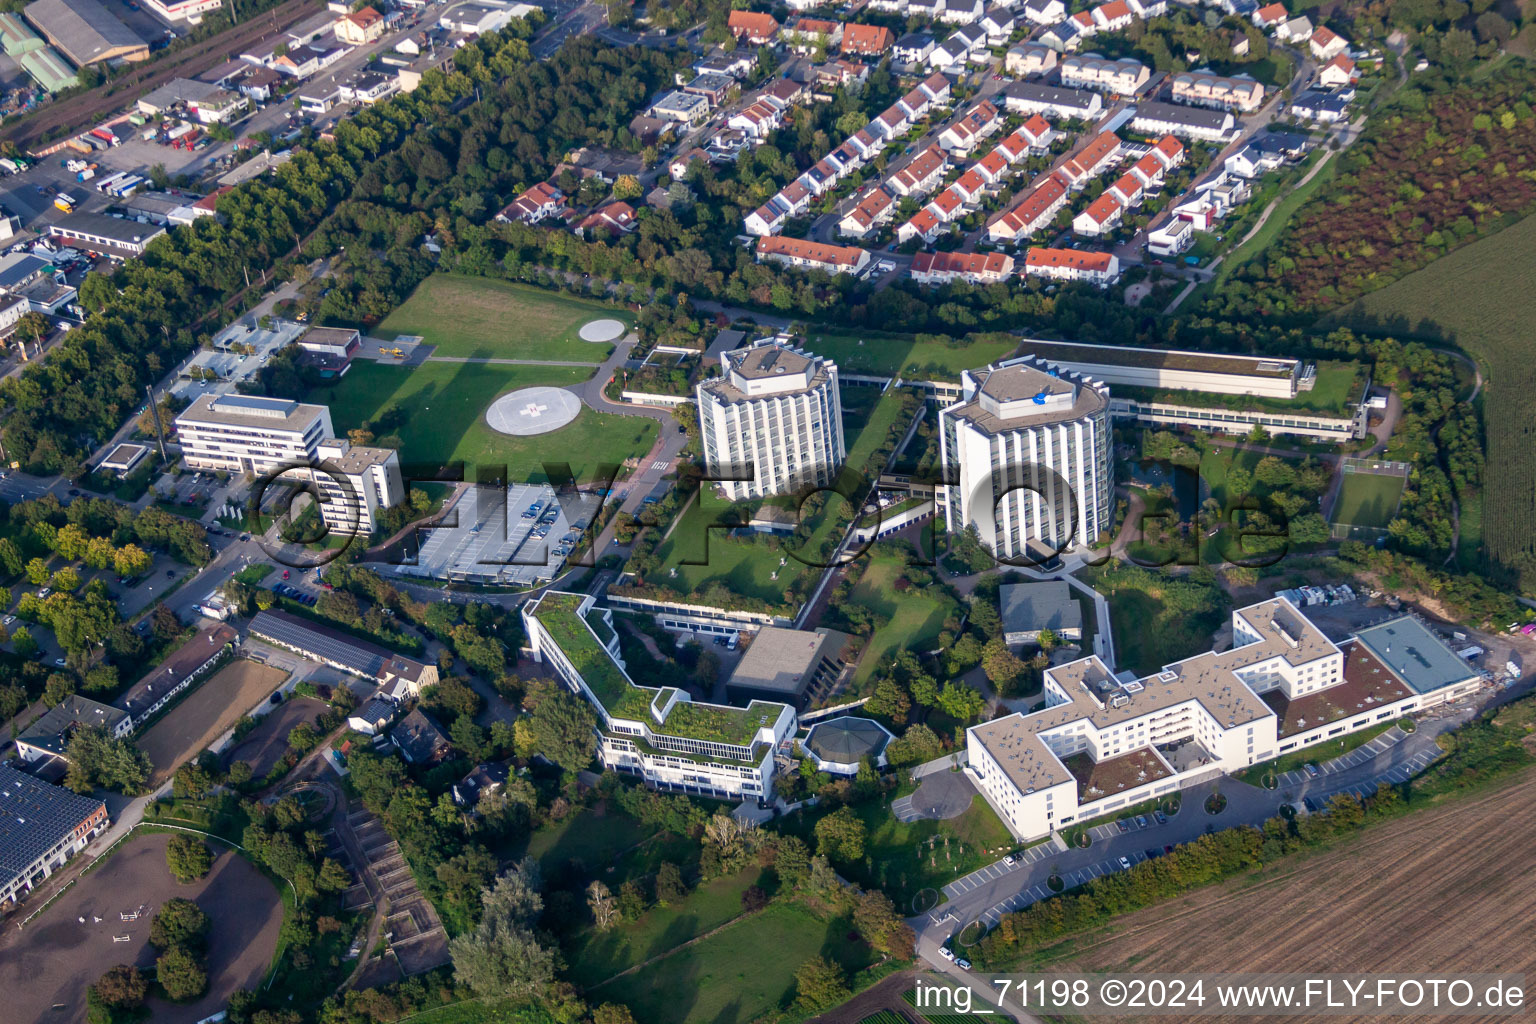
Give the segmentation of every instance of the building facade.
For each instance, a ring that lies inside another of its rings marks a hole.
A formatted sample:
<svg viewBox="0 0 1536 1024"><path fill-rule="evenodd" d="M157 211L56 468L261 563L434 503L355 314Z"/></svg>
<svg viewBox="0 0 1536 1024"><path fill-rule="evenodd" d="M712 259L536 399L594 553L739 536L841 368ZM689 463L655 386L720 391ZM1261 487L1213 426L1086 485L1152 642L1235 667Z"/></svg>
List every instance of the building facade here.
<svg viewBox="0 0 1536 1024"><path fill-rule="evenodd" d="M228 394L200 396L175 419L185 464L191 469L221 471L239 475L259 476L286 467L312 464L320 442L334 436L328 408L280 398Z"/></svg>
<svg viewBox="0 0 1536 1024"><path fill-rule="evenodd" d="M1000 558L1022 559L1041 544L1053 549L1093 542L1111 524L1113 512L1108 389L1102 383L1077 374L1055 370L1028 356L962 374L960 400L939 411L939 428L944 479L953 481L936 492L947 530L958 533L974 526L981 542Z"/></svg>
<svg viewBox="0 0 1536 1024"><path fill-rule="evenodd" d="M109 828L110 820L104 802L76 794L5 765L0 765L0 899L14 903Z"/></svg>
<svg viewBox="0 0 1536 1024"><path fill-rule="evenodd" d="M698 384L696 393L707 473L730 500L748 500L830 483L846 456L836 364L792 346L783 335L722 355L722 376Z"/></svg>

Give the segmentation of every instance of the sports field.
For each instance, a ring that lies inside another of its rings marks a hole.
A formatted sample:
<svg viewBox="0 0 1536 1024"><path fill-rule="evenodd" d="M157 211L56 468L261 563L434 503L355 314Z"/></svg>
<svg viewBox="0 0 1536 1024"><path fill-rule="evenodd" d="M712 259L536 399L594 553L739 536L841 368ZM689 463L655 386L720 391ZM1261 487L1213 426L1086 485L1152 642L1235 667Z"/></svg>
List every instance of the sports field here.
<svg viewBox="0 0 1536 1024"><path fill-rule="evenodd" d="M1341 525L1379 529L1385 529L1395 513L1406 481L1402 476L1362 473L1344 474L1341 490L1334 512L1334 523Z"/></svg>
<svg viewBox="0 0 1536 1024"><path fill-rule="evenodd" d="M407 300L380 323L373 334L384 339L400 335L419 335L435 348L435 356L533 359L601 363L612 352L613 344L585 342L576 335L582 325L594 319L617 319L632 325L634 316L625 309L542 289L492 279L436 273L425 280Z"/></svg>
<svg viewBox="0 0 1536 1024"><path fill-rule="evenodd" d="M1529 327L1536 318L1536 289L1530 288L1530 254L1536 250L1536 217L1528 217L1504 230L1460 249L1378 291L1365 296L1321 321L1320 328L1342 324L1401 337L1426 337L1462 349L1478 361L1487 380L1480 397L1484 404L1487 463L1481 513L1476 522L1480 537L1463 532L1462 547L1474 550L1479 539L1492 561L1529 572L1536 571L1536 523L1530 496L1536 492L1536 453L1529 440L1536 435L1536 404L1528 399L1536 385L1536 336Z"/></svg>
<svg viewBox="0 0 1536 1024"><path fill-rule="evenodd" d="M486 408L503 392L534 385L565 386L580 383L592 374L582 367L485 365L428 362L414 368L359 361L343 379L312 390L306 399L330 405L333 424L338 434L366 426L379 438L399 437L401 461L406 465L440 465L461 460L468 467L506 465L511 482L543 480L543 462L568 462L579 480L594 472L599 463L616 463L648 452L658 436L656 423L647 418L601 414L584 407L574 422L558 431L531 437L511 437L492 430L483 419Z"/></svg>
<svg viewBox="0 0 1536 1024"><path fill-rule="evenodd" d="M806 348L836 362L840 371L887 376L900 375L911 377L958 380L961 371L985 366L1010 354L1017 348L1019 339L1004 335L992 334L976 336L950 346L940 341L918 341L913 335L894 335L813 327L806 332Z"/></svg>
<svg viewBox="0 0 1536 1024"><path fill-rule="evenodd" d="M171 776L178 765L197 755L286 679L287 673L280 669L243 659L238 659L221 668L210 677L194 685L192 692L176 704L135 741L155 766L150 785L155 785Z"/></svg>

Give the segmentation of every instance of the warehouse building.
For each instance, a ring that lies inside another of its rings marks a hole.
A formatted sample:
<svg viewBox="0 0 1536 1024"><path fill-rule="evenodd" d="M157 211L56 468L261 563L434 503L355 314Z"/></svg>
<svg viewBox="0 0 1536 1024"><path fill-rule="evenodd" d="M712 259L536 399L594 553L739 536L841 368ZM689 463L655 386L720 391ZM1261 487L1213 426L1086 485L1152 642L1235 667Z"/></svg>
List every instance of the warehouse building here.
<svg viewBox="0 0 1536 1024"><path fill-rule="evenodd" d="M0 899L15 903L108 828L110 821L104 802L44 782L7 765L0 765Z"/></svg>
<svg viewBox="0 0 1536 1024"><path fill-rule="evenodd" d="M97 0L35 0L24 8L24 15L62 55L79 67L114 60L133 62L149 59L149 51L147 42L112 14Z"/></svg>
<svg viewBox="0 0 1536 1024"><path fill-rule="evenodd" d="M0 49L14 60L46 92L55 92L79 83L73 70L16 12L0 13Z"/></svg>
<svg viewBox="0 0 1536 1024"><path fill-rule="evenodd" d="M59 239L68 246L119 259L133 258L141 255L152 241L165 233L165 227L97 213L76 212L49 226L49 236Z"/></svg>

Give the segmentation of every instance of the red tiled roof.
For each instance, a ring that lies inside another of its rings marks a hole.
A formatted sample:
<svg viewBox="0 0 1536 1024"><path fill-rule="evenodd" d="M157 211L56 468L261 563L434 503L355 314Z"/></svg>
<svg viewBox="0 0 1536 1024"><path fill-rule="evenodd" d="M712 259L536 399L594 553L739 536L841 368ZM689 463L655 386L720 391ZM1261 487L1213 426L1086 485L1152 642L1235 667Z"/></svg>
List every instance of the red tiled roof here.
<svg viewBox="0 0 1536 1024"><path fill-rule="evenodd" d="M1282 3L1273 3L1259 9L1256 15L1256 19L1264 23L1268 23L1287 20L1289 16L1287 11Z"/></svg>
<svg viewBox="0 0 1536 1024"><path fill-rule="evenodd" d="M763 13L732 10L728 18L728 26L733 34L744 35L754 38L770 38L777 33L779 26L778 22L768 14Z"/></svg>
<svg viewBox="0 0 1536 1024"><path fill-rule="evenodd" d="M1003 253L959 253L945 252L931 253L921 252L914 255L911 273L989 274L1004 275L1011 272L1013 260Z"/></svg>
<svg viewBox="0 0 1536 1024"><path fill-rule="evenodd" d="M1025 264L1029 267L1069 267L1086 271L1107 272L1112 254L1105 252L1094 252L1066 249L1040 248L1031 247L1027 252Z"/></svg>
<svg viewBox="0 0 1536 1024"><path fill-rule="evenodd" d="M1111 21L1127 17L1135 17L1126 0L1111 0L1098 8L1098 12L1107 20Z"/></svg>
<svg viewBox="0 0 1536 1024"><path fill-rule="evenodd" d="M891 30L883 26L879 26L851 23L844 26L844 34L841 49L845 52L853 52L872 55L883 53L894 45L895 38Z"/></svg>
<svg viewBox="0 0 1536 1024"><path fill-rule="evenodd" d="M831 266L846 267L856 267L861 256L866 255L865 251L856 247L832 245L806 240L775 236L758 239L756 250L760 255L781 255Z"/></svg>
<svg viewBox="0 0 1536 1024"><path fill-rule="evenodd" d="M1122 203L1107 191L1102 194L1084 210L1085 214L1098 224L1102 225L1112 218L1122 207Z"/></svg>

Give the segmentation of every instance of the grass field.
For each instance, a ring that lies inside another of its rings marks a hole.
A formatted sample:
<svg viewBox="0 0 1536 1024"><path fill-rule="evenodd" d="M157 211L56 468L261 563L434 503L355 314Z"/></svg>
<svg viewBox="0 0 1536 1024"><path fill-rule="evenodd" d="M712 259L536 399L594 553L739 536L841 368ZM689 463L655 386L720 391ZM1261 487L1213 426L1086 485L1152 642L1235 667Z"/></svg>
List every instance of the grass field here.
<svg viewBox="0 0 1536 1024"><path fill-rule="evenodd" d="M1536 290L1530 287L1530 253L1536 250L1536 217L1529 217L1502 231L1462 248L1327 317L1320 326L1344 324L1403 337L1426 337L1463 349L1479 362L1487 379L1483 396L1487 463L1480 524L1485 553L1493 562L1530 571L1536 564L1536 522L1530 496L1536 492L1536 454L1529 440L1536 435L1536 405L1527 398L1536 387L1536 336L1529 328L1536 316Z"/></svg>
<svg viewBox="0 0 1536 1024"><path fill-rule="evenodd" d="M905 555L874 554L852 596L853 601L889 618L870 638L855 677L855 688L870 677L884 659L902 649L925 652L934 646L946 618L957 609L941 590L921 590L895 591L893 584L901 574L905 561Z"/></svg>
<svg viewBox="0 0 1536 1024"><path fill-rule="evenodd" d="M1304 858L1289 858L1255 875L1247 875L1115 919L1110 926L1062 944L1062 955L1041 970L1072 972L1198 973L1230 970L1235 963L1250 972L1406 973L1481 971L1529 975L1536 967L1536 944L1529 941L1531 915L1536 912L1536 887L1501 885L1495 880L1526 877L1536 870L1536 797L1529 770L1497 789L1376 825L1333 848ZM1342 1024L1381 1018L1346 1012L1331 1019ZM1478 1019L1492 1020L1496 1014L1484 1010ZM1114 1020L1145 1020L1128 1014Z"/></svg>
<svg viewBox="0 0 1536 1024"><path fill-rule="evenodd" d="M1334 178L1337 168L1337 162L1330 158L1328 164L1303 186L1291 189L1279 203L1270 217L1252 237L1229 253L1218 270L1216 281L1218 287L1236 269L1259 254L1276 239L1295 213L1326 183ZM1320 159L1328 158L1331 154L1325 153Z"/></svg>
<svg viewBox="0 0 1536 1024"><path fill-rule="evenodd" d="M411 297L381 322L373 334L384 339L403 334L419 335L435 348L435 356L535 359L600 363L612 352L613 344L585 342L578 337L580 327L593 319L612 318L632 325L634 317L627 310L538 288L484 278L435 273L421 283Z"/></svg>
<svg viewBox="0 0 1536 1024"><path fill-rule="evenodd" d="M925 819L906 823L893 816L888 801L867 801L853 807L867 827L866 864L839 866L839 871L868 887L876 885L892 897L901 913L911 913L913 897L925 888L938 888L1000 858L1004 850L1015 846L1011 834L979 794L961 816L943 821Z"/></svg>
<svg viewBox="0 0 1536 1024"><path fill-rule="evenodd" d="M1344 475L1333 519L1335 523L1357 527L1384 529L1396 512L1406 481L1401 476L1360 473L1351 473Z"/></svg>
<svg viewBox="0 0 1536 1024"><path fill-rule="evenodd" d="M378 437L399 436L402 463L436 465L462 460L468 467L506 465L511 482L544 480L543 462L569 462L578 480L589 477L600 463L615 463L647 453L657 438L657 425L649 419L598 413L584 407L574 422L558 431L532 437L512 437L495 432L484 422L485 409L504 392L535 385L568 386L585 380L592 371L578 367L484 365L429 362L414 368L359 362L342 380L310 390L306 400L328 404L337 434L368 425Z"/></svg>
<svg viewBox="0 0 1536 1024"><path fill-rule="evenodd" d="M730 925L697 943L676 951L645 968L583 993L591 1005L611 1000L628 1004L638 1024L728 1024L751 1021L792 1001L794 994L794 973L803 962L820 954L852 971L864 968L875 958L870 946L857 939L848 939L852 929L846 918L822 922L798 907L776 902L760 913Z"/></svg>
<svg viewBox="0 0 1536 1024"><path fill-rule="evenodd" d="M888 376L897 375L957 380L962 370L981 367L1007 356L1017 347L1018 339L995 338L973 339L961 345L951 346L936 342L919 343L911 335L881 335L874 332L854 332L812 326L807 333L806 348L837 362L840 371Z"/></svg>

